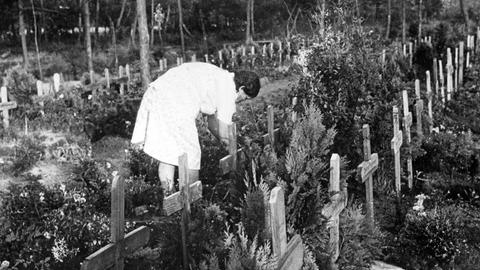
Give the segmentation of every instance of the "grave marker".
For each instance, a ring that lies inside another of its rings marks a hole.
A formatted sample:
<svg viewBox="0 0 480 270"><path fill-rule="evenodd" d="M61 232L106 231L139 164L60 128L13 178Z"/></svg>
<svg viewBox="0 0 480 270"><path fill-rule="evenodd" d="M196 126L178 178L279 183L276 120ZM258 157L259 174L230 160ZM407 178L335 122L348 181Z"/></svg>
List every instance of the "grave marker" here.
<svg viewBox="0 0 480 270"><path fill-rule="evenodd" d="M221 159L219 163L219 166L221 170L223 175L224 175L230 172L235 172L237 169L237 165L238 155L244 150L240 149L237 149L237 138L236 125L232 124L228 126L229 146L228 145L229 154Z"/></svg>
<svg viewBox="0 0 480 270"><path fill-rule="evenodd" d="M267 108L267 121L268 133L262 136L264 143L264 145L270 144L272 148L273 149L274 149L275 141L279 134L279 128L275 129L274 126L274 112L273 108L270 104Z"/></svg>
<svg viewBox="0 0 480 270"><path fill-rule="evenodd" d="M366 191L366 205L367 213L366 217L370 231L373 231L374 227L374 216L373 193L373 173L377 170L378 166L378 153L371 154L370 137L370 132L368 124L364 124L362 128L363 142L363 157L364 161L358 166L358 174L360 177L361 181L365 183Z"/></svg>
<svg viewBox="0 0 480 270"><path fill-rule="evenodd" d="M401 131L400 130L399 125L400 127L399 120L399 111L397 106L393 106L393 117L394 135L393 139L391 141L391 148L393 152L394 156L395 176L395 189L398 197L401 193L401 170L400 153L400 149L403 142L403 136Z"/></svg>
<svg viewBox="0 0 480 270"><path fill-rule="evenodd" d="M418 136L422 137L423 135L422 118L422 114L424 106L423 101L421 97L420 86L420 81L421 80L417 79L415 81L415 87L416 101L415 105L416 111L416 120L417 132Z"/></svg>
<svg viewBox="0 0 480 270"><path fill-rule="evenodd" d="M413 64L413 46L412 42L409 42L409 63L411 67Z"/></svg>
<svg viewBox="0 0 480 270"><path fill-rule="evenodd" d="M426 71L426 81L427 93L428 105L427 103L428 111L428 115L430 119L429 128L429 132L431 133L433 129L433 102L432 104L433 95L431 87L430 75L430 71Z"/></svg>
<svg viewBox="0 0 480 270"><path fill-rule="evenodd" d="M296 122L297 116L297 112L295 111L295 107L296 107L298 100L297 102L297 97L293 97L292 102L292 122Z"/></svg>
<svg viewBox="0 0 480 270"><path fill-rule="evenodd" d="M206 64L207 62L208 64L209 60L208 54L205 54L204 56Z"/></svg>
<svg viewBox="0 0 480 270"><path fill-rule="evenodd" d="M3 118L3 126L6 130L9 126L9 110L13 109L17 107L17 103L14 101L8 101L8 97L7 88L3 85L0 89L0 99L1 103L0 104L0 108L2 112Z"/></svg>
<svg viewBox="0 0 480 270"><path fill-rule="evenodd" d="M439 71L440 85L441 85L440 89L442 101L442 102L444 106L446 102L445 95L445 89L444 82L443 67L442 60L440 60L438 61L439 65Z"/></svg>
<svg viewBox="0 0 480 270"><path fill-rule="evenodd" d="M433 74L435 89L435 94L438 95L439 90L438 73L437 58L434 58L433 63Z"/></svg>
<svg viewBox="0 0 480 270"><path fill-rule="evenodd" d="M55 93L59 92L60 90L60 75L58 73L54 73L53 78L53 85Z"/></svg>
<svg viewBox="0 0 480 270"><path fill-rule="evenodd" d="M125 93L125 91L124 87L125 87L122 79L125 75L124 74L124 68L123 66L119 66L119 71L120 87L119 92L120 90L120 94L122 97Z"/></svg>
<svg viewBox="0 0 480 270"><path fill-rule="evenodd" d="M406 90L403 90L402 95L403 93L403 99L404 121L404 129L406 140L406 144L408 148L407 166L408 174L407 178L408 180L408 188L411 189L413 185L413 166L412 161L410 143L411 145L411 137L410 128L412 124L412 115L410 111L409 113L409 107L408 94Z"/></svg>
<svg viewBox="0 0 480 270"><path fill-rule="evenodd" d="M81 270L104 270L112 267L116 270L124 270L124 259L126 255L134 251L147 244L150 238L150 230L147 226L142 226L136 229L124 236L124 217L125 201L124 203L125 188L124 179L116 175L113 180L111 191L112 200L111 201L111 240L112 242L89 256L84 260L81 266Z"/></svg>
<svg viewBox="0 0 480 270"><path fill-rule="evenodd" d="M322 210L322 214L328 221L328 225L330 237L329 238L328 252L330 256L330 260L329 265L331 270L338 269L337 261L339 256L340 250L339 225L339 215L347 205L347 191L345 187L340 190L340 158L338 154L332 154L330 161L330 176L329 191L330 201Z"/></svg>
<svg viewBox="0 0 480 270"><path fill-rule="evenodd" d="M382 51L382 59L381 57L382 61L382 67L384 67L386 62L386 51L384 48Z"/></svg>
<svg viewBox="0 0 480 270"><path fill-rule="evenodd" d="M458 48L459 47L455 48L455 56L454 61L455 59L454 70L453 89L454 93L458 88L459 68L459 52Z"/></svg>
<svg viewBox="0 0 480 270"><path fill-rule="evenodd" d="M463 86L464 68L465 61L464 60L464 42L462 41L460 41L459 46L459 66L456 67L459 68L458 77L458 84L461 86ZM457 88L458 90L458 87Z"/></svg>
<svg viewBox="0 0 480 270"><path fill-rule="evenodd" d="M105 68L104 71L105 76L106 80L107 89L110 89L110 76L108 68Z"/></svg>
<svg viewBox="0 0 480 270"><path fill-rule="evenodd" d="M446 65L447 71L447 101L450 101L453 88L453 82L452 78L453 74L453 69L452 58L451 49L449 48L447 48L447 67Z"/></svg>
<svg viewBox="0 0 480 270"><path fill-rule="evenodd" d="M191 57L191 62L196 62L196 55L194 52Z"/></svg>
<svg viewBox="0 0 480 270"><path fill-rule="evenodd" d="M125 69L127 80L127 84L126 82L127 88L126 86L127 90L127 94L128 93L130 92L130 88L131 76L130 68L129 64L127 64L125 65Z"/></svg>
<svg viewBox="0 0 480 270"><path fill-rule="evenodd" d="M276 187L271 190L269 202L271 217L272 247L274 255L278 260L277 269L286 270L301 270L303 263L303 259L304 247L300 236L296 235L287 243L285 212L284 190L280 187Z"/></svg>

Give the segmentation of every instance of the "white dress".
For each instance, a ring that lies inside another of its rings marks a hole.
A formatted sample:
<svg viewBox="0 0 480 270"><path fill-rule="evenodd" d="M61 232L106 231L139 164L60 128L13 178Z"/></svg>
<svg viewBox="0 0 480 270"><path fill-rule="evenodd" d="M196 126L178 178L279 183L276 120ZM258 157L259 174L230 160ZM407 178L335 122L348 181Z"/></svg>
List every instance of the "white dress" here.
<svg viewBox="0 0 480 270"><path fill-rule="evenodd" d="M197 62L193 63L186 63L171 69L150 84L141 101L131 141L133 143L144 143L144 152L150 156L162 162L178 166L178 157L187 152L189 169L200 170L201 153L195 120L199 112L211 115L216 113L218 119L227 124L232 124L232 116L236 109L235 101L237 97L233 78L234 74L211 64Z"/></svg>

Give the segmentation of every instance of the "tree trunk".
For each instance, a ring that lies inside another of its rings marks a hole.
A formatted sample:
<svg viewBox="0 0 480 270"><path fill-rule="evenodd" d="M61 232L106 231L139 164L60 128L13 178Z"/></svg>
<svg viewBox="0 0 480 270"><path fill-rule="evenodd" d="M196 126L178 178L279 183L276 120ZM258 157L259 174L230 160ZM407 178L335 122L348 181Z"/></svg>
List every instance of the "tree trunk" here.
<svg viewBox="0 0 480 270"><path fill-rule="evenodd" d="M34 22L34 38L36 50L37 60L38 67L40 80L43 80L43 74L40 59L39 48L38 44L37 31L37 23L36 19L34 3L33 0L31 0L32 11Z"/></svg>
<svg viewBox="0 0 480 270"><path fill-rule="evenodd" d="M114 58L115 70L118 70L118 57L117 53L116 38L116 32L115 25L112 19L109 16L110 25L112 36L112 43L114 50Z"/></svg>
<svg viewBox="0 0 480 270"><path fill-rule="evenodd" d="M155 37L154 33L155 19L154 13L155 7L155 0L151 0L151 25L150 42L150 46L153 46L154 44L154 39L155 41L154 35Z"/></svg>
<svg viewBox="0 0 480 270"><path fill-rule="evenodd" d="M405 44L406 42L406 0L402 0L402 43Z"/></svg>
<svg viewBox="0 0 480 270"><path fill-rule="evenodd" d="M459 0L460 7L464 20L466 29L465 30L467 34L469 30L469 21L468 8L465 3L464 0Z"/></svg>
<svg viewBox="0 0 480 270"><path fill-rule="evenodd" d="M202 30L204 46L205 52L209 53L208 52L208 38L205 26L204 17L204 15L202 9L200 9L199 13L201 26Z"/></svg>
<svg viewBox="0 0 480 270"><path fill-rule="evenodd" d="M251 10L252 0L247 0L247 6L246 10L247 16L246 37L246 44L251 44L253 41L251 29L252 29L251 22L252 24L251 14Z"/></svg>
<svg viewBox="0 0 480 270"><path fill-rule="evenodd" d="M121 10L118 18L117 19L116 25L116 29L120 29L121 23L121 19L122 21L123 15L125 10L126 0L123 0L122 3Z"/></svg>
<svg viewBox="0 0 480 270"><path fill-rule="evenodd" d="M391 22L391 0L387 0L387 22L386 37L384 38L389 39L390 34Z"/></svg>
<svg viewBox="0 0 480 270"><path fill-rule="evenodd" d="M182 56L183 58L185 55L185 46L184 37L183 26L183 22L182 7L181 0L177 0L178 5L179 19L179 27L181 40L181 44Z"/></svg>
<svg viewBox="0 0 480 270"><path fill-rule="evenodd" d="M355 0L356 11L356 15L359 19L360 15L360 10L358 0Z"/></svg>
<svg viewBox="0 0 480 270"><path fill-rule="evenodd" d="M251 25L251 29L252 41L253 39L253 35L255 34L254 19L254 0L251 0L250 9L251 15L250 13Z"/></svg>
<svg viewBox="0 0 480 270"><path fill-rule="evenodd" d="M140 66L142 82L142 87L145 91L150 83L149 55L149 39L146 7L145 0L137 0L137 11L138 23L140 42Z"/></svg>
<svg viewBox="0 0 480 270"><path fill-rule="evenodd" d="M419 0L419 5L418 9L419 15L418 13L419 18L418 16L419 21L418 26L418 42L420 43L422 36L422 0Z"/></svg>
<svg viewBox="0 0 480 270"><path fill-rule="evenodd" d="M40 38L41 40L43 35L44 41L47 41L46 25L45 20L45 15L43 9L44 11L44 0L40 0L40 6L42 10L41 17L40 16L41 20L40 35Z"/></svg>
<svg viewBox="0 0 480 270"><path fill-rule="evenodd" d="M85 45L87 56L88 69L90 76L90 83L93 83L93 65L92 46L91 42L90 25L90 15L89 4L90 0L83 0L83 9L84 31Z"/></svg>
<svg viewBox="0 0 480 270"><path fill-rule="evenodd" d="M325 28L325 24L326 6L326 0L321 0L321 8L320 21L321 19L320 26L320 32L322 38L324 36Z"/></svg>
<svg viewBox="0 0 480 270"><path fill-rule="evenodd" d="M23 54L23 59L24 67L27 71L29 65L28 50L27 46L26 33L24 18L24 13L23 15L24 9L23 0L18 0L19 18L19 32L21 39L22 48Z"/></svg>

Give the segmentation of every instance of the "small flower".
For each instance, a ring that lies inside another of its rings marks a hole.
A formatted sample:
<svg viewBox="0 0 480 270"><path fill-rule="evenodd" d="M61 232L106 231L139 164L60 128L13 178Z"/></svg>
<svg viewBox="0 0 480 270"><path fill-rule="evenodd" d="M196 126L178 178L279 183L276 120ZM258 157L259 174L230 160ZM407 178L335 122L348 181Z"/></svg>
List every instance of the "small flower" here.
<svg viewBox="0 0 480 270"><path fill-rule="evenodd" d="M65 184L61 184L60 187L60 189L64 194L66 190L66 185Z"/></svg>
<svg viewBox="0 0 480 270"><path fill-rule="evenodd" d="M43 235L46 239L50 239L51 238L51 234L49 232L45 232Z"/></svg>
<svg viewBox="0 0 480 270"><path fill-rule="evenodd" d="M78 202L79 201L81 197L80 194L76 193L74 194L73 195L74 202Z"/></svg>
<svg viewBox="0 0 480 270"><path fill-rule="evenodd" d="M10 265L9 261L5 260L3 261L2 262L0 266L0 270L7 269Z"/></svg>
<svg viewBox="0 0 480 270"><path fill-rule="evenodd" d="M115 177L118 173L118 171L113 171L112 173L112 177L113 175Z"/></svg>
<svg viewBox="0 0 480 270"><path fill-rule="evenodd" d="M40 192L39 194L40 198L39 197L40 202L43 202L45 198L44 196L44 192Z"/></svg>
<svg viewBox="0 0 480 270"><path fill-rule="evenodd" d="M88 100L91 100L92 99L92 95L88 95Z"/></svg>
<svg viewBox="0 0 480 270"><path fill-rule="evenodd" d="M64 95L62 94L58 97L61 99L65 98L64 97Z"/></svg>
<svg viewBox="0 0 480 270"><path fill-rule="evenodd" d="M110 169L112 165L110 164L112 163L106 162L106 165L107 169Z"/></svg>
<svg viewBox="0 0 480 270"><path fill-rule="evenodd" d="M28 193L24 191L20 193L20 197L25 198L28 196Z"/></svg>

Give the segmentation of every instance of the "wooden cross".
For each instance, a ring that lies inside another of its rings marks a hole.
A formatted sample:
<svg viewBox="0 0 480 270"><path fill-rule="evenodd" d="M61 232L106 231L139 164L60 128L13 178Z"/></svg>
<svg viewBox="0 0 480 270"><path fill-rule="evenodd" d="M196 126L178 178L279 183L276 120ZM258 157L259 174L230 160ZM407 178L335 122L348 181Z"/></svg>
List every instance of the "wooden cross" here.
<svg viewBox="0 0 480 270"><path fill-rule="evenodd" d="M393 152L394 156L395 176L395 189L398 197L401 193L401 170L400 153L400 149L403 142L403 137L402 133L399 128L400 127L399 118L399 110L397 106L393 106L393 117L394 135L393 139L391 141L391 148Z"/></svg>
<svg viewBox="0 0 480 270"><path fill-rule="evenodd" d="M111 191L112 200L111 201L111 239L112 243L108 244L86 258L81 265L81 270L105 270L114 267L115 270L124 270L124 259L127 254L129 254L147 244L150 238L150 230L147 226L142 226L124 236L124 226L125 220L124 216L125 202L124 203L125 188L124 179L116 175L113 180Z"/></svg>
<svg viewBox="0 0 480 270"><path fill-rule="evenodd" d="M439 71L440 85L441 85L440 89L442 100L442 102L445 106L446 101L445 96L445 89L444 82L443 67L442 60L440 60L438 61L439 65Z"/></svg>
<svg viewBox="0 0 480 270"><path fill-rule="evenodd" d="M119 70L118 72L119 76L118 74L120 80L125 76L124 73L124 68L123 66L119 66ZM123 96L124 96L125 92L125 86L123 82L121 80L120 87L120 95Z"/></svg>
<svg viewBox="0 0 480 270"><path fill-rule="evenodd" d="M108 90L110 89L110 74L108 68L105 68L104 71L105 76L106 80L107 91Z"/></svg>
<svg viewBox="0 0 480 270"><path fill-rule="evenodd" d="M422 117L422 113L424 108L423 100L421 99L420 86L420 80L416 78L415 83L416 103L415 102L416 114L416 120L417 132L418 136L422 137L423 135Z"/></svg>
<svg viewBox="0 0 480 270"><path fill-rule="evenodd" d="M297 112L295 111L295 107L296 107L298 100L297 102L297 97L293 97L292 102L292 122L294 122L295 124L297 117Z"/></svg>
<svg viewBox="0 0 480 270"><path fill-rule="evenodd" d="M409 189L411 189L413 185L413 166L412 161L410 143L411 145L411 135L410 128L412 124L412 115L410 111L409 113L409 107L408 94L406 90L403 90L402 95L403 93L403 99L404 121L404 130L406 139L406 143L408 147L407 167L408 173L408 185Z"/></svg>
<svg viewBox="0 0 480 270"><path fill-rule="evenodd" d="M472 40L471 37L473 36L469 35L467 37L467 44L466 61L466 68L470 68L470 52L472 48L471 49L471 44Z"/></svg>
<svg viewBox="0 0 480 270"><path fill-rule="evenodd" d="M267 108L267 119L268 133L262 136L264 143L264 145L270 144L272 148L273 150L274 148L275 142L278 137L280 128L274 128L274 113L273 108L270 104Z"/></svg>
<svg viewBox="0 0 480 270"><path fill-rule="evenodd" d="M436 58L434 58L433 63L433 74L435 89L435 94L438 95L439 90L438 73L438 68L437 63L438 63Z"/></svg>
<svg viewBox="0 0 480 270"><path fill-rule="evenodd" d="M328 226L330 233L328 251L330 256L329 269L334 270L338 269L337 261L340 253L339 234L339 215L347 205L347 190L345 185L340 192L340 158L338 154L332 154L330 161L330 176L329 191L330 201L322 210L322 214L328 221Z"/></svg>
<svg viewBox="0 0 480 270"><path fill-rule="evenodd" d="M237 135L236 126L237 125L233 124L228 126L228 138L229 144L228 148L229 154L221 159L219 163L219 166L223 175L224 175L230 172L235 172L237 169L237 165L238 155L244 150L242 149L237 149Z"/></svg>
<svg viewBox="0 0 480 270"><path fill-rule="evenodd" d="M384 48L382 51L382 59L381 57L382 61L382 67L384 67L386 62L386 51Z"/></svg>
<svg viewBox="0 0 480 270"><path fill-rule="evenodd" d="M405 44L403 44L403 56L406 57L407 55L407 45Z"/></svg>
<svg viewBox="0 0 480 270"><path fill-rule="evenodd" d="M430 75L430 71L427 70L426 73L426 78L427 96L428 102L427 106L428 110L428 115L430 119L429 130L430 134L432 132L433 128L433 102L432 104L433 95L431 87Z"/></svg>
<svg viewBox="0 0 480 270"><path fill-rule="evenodd" d="M3 126L6 130L9 126L9 110L17 107L17 103L14 101L8 101L8 97L7 88L3 85L0 89L0 99L1 97L0 110L2 111L3 119Z"/></svg>
<svg viewBox="0 0 480 270"><path fill-rule="evenodd" d="M41 107L41 111L42 115L44 114L43 109L44 105L44 101L48 99L50 97L46 94L50 91L46 89L48 89L52 86L51 85L47 83L43 83L42 81L38 80L37 79L36 86L37 90L37 94L36 96L32 96L31 98L34 103L38 103Z"/></svg>
<svg viewBox="0 0 480 270"><path fill-rule="evenodd" d="M453 73L453 67L451 49L449 48L447 48L447 67L446 65L447 71L447 101L450 101L453 88L453 77L452 79Z"/></svg>
<svg viewBox="0 0 480 270"><path fill-rule="evenodd" d="M196 62L196 53L193 53L191 57L191 62Z"/></svg>
<svg viewBox="0 0 480 270"><path fill-rule="evenodd" d="M163 64L164 70L168 70L168 63L167 58L163 58L162 61L163 59Z"/></svg>
<svg viewBox="0 0 480 270"><path fill-rule="evenodd" d="M453 91L456 91L458 88L459 69L459 50L457 46L455 49L455 56L454 61L455 59L454 72L454 80L453 86L454 84Z"/></svg>
<svg viewBox="0 0 480 270"><path fill-rule="evenodd" d="M125 69L127 80L127 93L130 92L130 87L131 75L130 68L129 64L127 64L125 65Z"/></svg>
<svg viewBox="0 0 480 270"><path fill-rule="evenodd" d="M304 248L301 237L298 235L293 236L291 240L287 243L285 212L284 190L280 187L275 187L271 192L269 201L270 207L271 220L272 242L273 252L278 261L276 269L281 270L300 270L303 265L303 258Z"/></svg>
<svg viewBox="0 0 480 270"><path fill-rule="evenodd" d="M378 166L378 153L371 154L370 135L369 124L364 124L362 128L363 142L363 157L364 161L358 166L358 174L362 182L365 182L366 192L366 198L367 220L368 224L371 231L373 231L374 225L374 215L373 192L373 173L377 170Z"/></svg>
<svg viewBox="0 0 480 270"><path fill-rule="evenodd" d="M182 236L183 269L187 270L190 269L188 262L187 239L188 231L188 227L191 209L190 208L190 204L198 200L202 197L202 185L200 181L197 181L191 184L189 178L188 159L187 154L184 154L179 157L179 191L165 198L163 202L163 209L166 215L170 215L175 212L179 211L183 209L181 226Z"/></svg>
<svg viewBox="0 0 480 270"><path fill-rule="evenodd" d="M409 42L409 63L411 67L413 64L413 43L411 42Z"/></svg>
<svg viewBox="0 0 480 270"><path fill-rule="evenodd" d="M458 83L461 87L463 85L464 69L464 62L465 64L464 57L464 41L460 41L459 44L459 62L457 68L459 69L458 74Z"/></svg>
<svg viewBox="0 0 480 270"><path fill-rule="evenodd" d="M53 78L53 85L55 93L57 93L60 89L60 75L58 73L54 73Z"/></svg>

